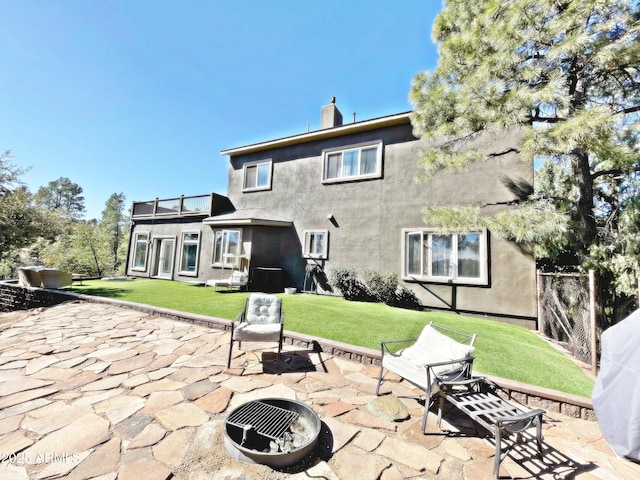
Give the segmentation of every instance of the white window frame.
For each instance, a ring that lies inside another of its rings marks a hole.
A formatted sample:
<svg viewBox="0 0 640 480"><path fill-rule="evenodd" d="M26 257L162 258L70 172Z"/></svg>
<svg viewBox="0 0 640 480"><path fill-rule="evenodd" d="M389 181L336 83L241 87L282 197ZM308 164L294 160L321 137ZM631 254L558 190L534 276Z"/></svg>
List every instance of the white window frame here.
<svg viewBox="0 0 640 480"><path fill-rule="evenodd" d="M271 159L257 161L243 164L243 192L259 191L264 190L270 190L272 183L272 174L273 164ZM265 185L258 185L258 179L259 177L258 172L261 167L265 167L268 172L267 180ZM256 168L256 173L255 177L256 183L255 185L247 185L248 177L248 169Z"/></svg>
<svg viewBox="0 0 640 480"><path fill-rule="evenodd" d="M303 230L303 258L323 259L327 259L329 236L328 230ZM322 235L323 237L322 248L318 251L311 247L313 246L312 239L317 235Z"/></svg>
<svg viewBox="0 0 640 480"><path fill-rule="evenodd" d="M201 232L198 230L194 230L190 231L185 231L181 232L181 237L180 257L179 270L178 274L189 276L198 276L200 250ZM196 245L195 263L193 271L187 270L184 269L185 257L185 247ZM196 240L186 238L190 235L198 235Z"/></svg>
<svg viewBox="0 0 640 480"><path fill-rule="evenodd" d="M322 183L333 183L346 182L356 180L381 178L382 174L382 161L383 143L381 139L379 141L363 143L342 147L323 150L323 160ZM376 148L376 161L375 170L370 173L361 173L361 167L362 151L366 150ZM357 156L357 169L356 174L344 175L344 159L345 153L355 153ZM341 173L337 176L329 177L329 168L330 158L336 155L340 155L338 171Z"/></svg>
<svg viewBox="0 0 640 480"><path fill-rule="evenodd" d="M147 271L147 265L149 256L150 246L150 232L146 231L142 231L134 233L134 239L133 243L134 247L133 250L131 270L136 271ZM141 266L136 266L136 259L139 246L140 243L145 243L145 251L143 265ZM144 239L141 237L145 237Z"/></svg>
<svg viewBox="0 0 640 480"><path fill-rule="evenodd" d="M230 252L229 253L228 234L231 233L238 233L238 238L237 251L234 255L240 255L242 251L242 229L215 229L213 232L213 242L211 262L212 266L227 268L233 268L234 266L235 259L229 261L225 261L225 258L229 258ZM220 257L220 261L216 261L216 239L218 235L222 235L222 249ZM226 239L224 238L226 233Z"/></svg>
<svg viewBox="0 0 640 480"><path fill-rule="evenodd" d="M487 245L489 232L485 229L471 232L456 232L447 234L435 229L423 228L404 228L402 232L402 265L403 280L414 280L435 283L481 285L488 285L488 270L489 262ZM458 240L461 235L479 234L479 258L480 274L476 277L463 277L458 275ZM432 238L439 235L452 235L452 243L450 252L451 270L448 275L434 275L432 271ZM420 235L420 243L423 248L420 249L420 257L421 273L409 273L408 240L410 235ZM427 243L426 252L424 246L425 238ZM425 273L425 264L427 269Z"/></svg>

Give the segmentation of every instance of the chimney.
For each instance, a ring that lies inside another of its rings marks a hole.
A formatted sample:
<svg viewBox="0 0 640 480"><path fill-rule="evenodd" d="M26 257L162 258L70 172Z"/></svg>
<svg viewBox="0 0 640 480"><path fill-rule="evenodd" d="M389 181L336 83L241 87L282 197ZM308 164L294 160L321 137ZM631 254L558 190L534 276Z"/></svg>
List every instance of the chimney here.
<svg viewBox="0 0 640 480"><path fill-rule="evenodd" d="M331 103L328 105L322 107L321 118L321 129L332 128L332 127L341 126L343 123L343 119L342 115L338 109L335 104L336 100L336 97L331 97Z"/></svg>

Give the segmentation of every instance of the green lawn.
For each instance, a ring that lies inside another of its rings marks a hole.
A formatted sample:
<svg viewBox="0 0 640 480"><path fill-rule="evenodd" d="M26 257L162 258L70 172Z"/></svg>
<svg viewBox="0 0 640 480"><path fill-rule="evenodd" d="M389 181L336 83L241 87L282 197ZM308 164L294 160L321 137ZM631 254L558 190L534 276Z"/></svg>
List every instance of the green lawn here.
<svg viewBox="0 0 640 480"><path fill-rule="evenodd" d="M590 396L594 381L572 361L533 332L522 327L489 320L437 311L420 312L396 308L376 303L351 302L338 297L303 294L289 295L281 294L285 316L285 328L288 330L379 350L379 341L383 340L416 337L427 322L433 321L458 331L477 334L474 369L481 372L583 396ZM72 290L79 293L106 297L228 319L232 319L243 307L247 293L215 293L212 289L185 283L157 280L136 279L129 281L85 281L83 286L74 285Z"/></svg>

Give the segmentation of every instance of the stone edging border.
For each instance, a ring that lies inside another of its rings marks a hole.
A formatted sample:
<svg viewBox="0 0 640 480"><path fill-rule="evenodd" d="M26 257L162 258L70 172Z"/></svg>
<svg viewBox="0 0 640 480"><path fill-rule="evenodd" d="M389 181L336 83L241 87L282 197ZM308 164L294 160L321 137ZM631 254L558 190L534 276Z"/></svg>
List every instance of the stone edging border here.
<svg viewBox="0 0 640 480"><path fill-rule="evenodd" d="M543 408L549 411L561 413L568 416L590 420L596 420L590 398L574 395L551 389L530 385L499 377L484 375L476 371L477 376L483 376L496 385L503 396L533 408ZM108 298L91 296L62 290L53 290L28 288L35 297L38 291L56 298L50 304L62 303L64 299L115 305L150 314L221 330L230 330L232 321L226 319L190 313ZM285 330L283 343L311 350L367 365L380 365L381 351L311 336ZM42 306L35 303L32 307ZM11 287L23 289L29 287Z"/></svg>

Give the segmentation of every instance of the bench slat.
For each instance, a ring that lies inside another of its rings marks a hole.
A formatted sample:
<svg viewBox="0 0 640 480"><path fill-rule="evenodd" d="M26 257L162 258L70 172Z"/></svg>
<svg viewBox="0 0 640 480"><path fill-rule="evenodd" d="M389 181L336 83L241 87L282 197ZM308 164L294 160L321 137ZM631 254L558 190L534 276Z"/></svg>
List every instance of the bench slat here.
<svg viewBox="0 0 640 480"><path fill-rule="evenodd" d="M442 417L444 399L448 401L494 435L496 442L496 451L494 465L494 475L497 479L499 475L499 466L501 459L501 439L503 431L508 432L521 432L532 426L536 426L536 434L535 439L538 446L538 454L542 459L541 428L542 416L545 412L541 409L530 411L521 409L498 396L492 392L482 392L470 390L440 389L441 398L438 417L439 421ZM476 385L480 384L483 380L478 378Z"/></svg>

